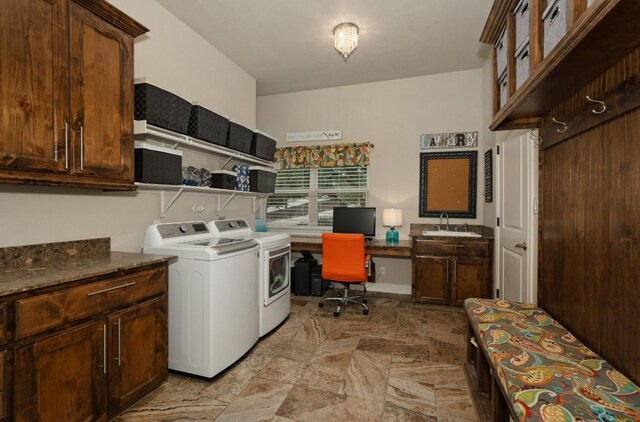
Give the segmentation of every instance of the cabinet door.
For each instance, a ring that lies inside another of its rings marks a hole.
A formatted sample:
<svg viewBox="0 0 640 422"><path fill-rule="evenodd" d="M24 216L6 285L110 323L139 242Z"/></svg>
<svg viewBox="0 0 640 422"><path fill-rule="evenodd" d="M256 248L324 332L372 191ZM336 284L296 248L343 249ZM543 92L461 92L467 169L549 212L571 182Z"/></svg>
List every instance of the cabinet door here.
<svg viewBox="0 0 640 422"><path fill-rule="evenodd" d="M449 304L450 294L450 285L449 281L450 265L451 258L445 257L415 256L413 262L413 300L426 303Z"/></svg>
<svg viewBox="0 0 640 422"><path fill-rule="evenodd" d="M73 174L102 179L110 179L129 184L133 184L133 147L132 143L133 123L133 55L133 42L132 38L81 7L71 3L71 69L71 107L73 143Z"/></svg>
<svg viewBox="0 0 640 422"><path fill-rule="evenodd" d="M11 420L10 409L10 399L12 396L13 351L14 350L4 350L0 352L0 421L7 421Z"/></svg>
<svg viewBox="0 0 640 422"><path fill-rule="evenodd" d="M481 298L487 297L488 287L491 283L488 265L488 259L484 258L477 258L459 257L454 262L454 269L452 277L451 303L454 305L463 305L465 300L470 297Z"/></svg>
<svg viewBox="0 0 640 422"><path fill-rule="evenodd" d="M107 379L106 374L106 326L103 321L99 321L68 329L16 350L14 403L16 421L85 421L106 420L107 413L106 400Z"/></svg>
<svg viewBox="0 0 640 422"><path fill-rule="evenodd" d="M167 295L158 298L114 314L108 317L111 337L109 354L111 365L109 372L109 414L114 415L129 406L159 385L168 376L167 359Z"/></svg>
<svg viewBox="0 0 640 422"><path fill-rule="evenodd" d="M68 122L69 103L68 56L68 0L1 0L0 5L0 178L5 179L33 177L33 175L16 174L15 171L27 171L42 173L65 172L67 154L65 148L65 122ZM8 175L7 168L15 172Z"/></svg>

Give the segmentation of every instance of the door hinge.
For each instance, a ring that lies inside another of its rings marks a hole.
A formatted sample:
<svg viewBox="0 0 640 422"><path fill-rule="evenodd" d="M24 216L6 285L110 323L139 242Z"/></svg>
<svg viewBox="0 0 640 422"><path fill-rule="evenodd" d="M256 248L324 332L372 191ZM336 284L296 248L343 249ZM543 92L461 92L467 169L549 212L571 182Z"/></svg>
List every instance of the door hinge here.
<svg viewBox="0 0 640 422"><path fill-rule="evenodd" d="M500 147L498 144L496 147L496 154L499 155L500 153Z"/></svg>
<svg viewBox="0 0 640 422"><path fill-rule="evenodd" d="M496 298L500 298L500 289L498 289L500 288L496 289Z"/></svg>
<svg viewBox="0 0 640 422"><path fill-rule="evenodd" d="M497 217L497 227L500 227L500 219L501 218Z"/></svg>

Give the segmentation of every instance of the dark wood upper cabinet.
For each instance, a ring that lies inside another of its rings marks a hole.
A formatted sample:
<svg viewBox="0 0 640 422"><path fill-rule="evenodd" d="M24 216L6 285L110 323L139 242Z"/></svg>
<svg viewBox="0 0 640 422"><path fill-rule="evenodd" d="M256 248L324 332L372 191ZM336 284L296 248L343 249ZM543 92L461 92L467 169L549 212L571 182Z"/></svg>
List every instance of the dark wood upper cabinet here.
<svg viewBox="0 0 640 422"><path fill-rule="evenodd" d="M109 189L135 189L133 182L133 38L146 32L145 28L103 0L3 0L0 5L0 182L91 187Z"/></svg>

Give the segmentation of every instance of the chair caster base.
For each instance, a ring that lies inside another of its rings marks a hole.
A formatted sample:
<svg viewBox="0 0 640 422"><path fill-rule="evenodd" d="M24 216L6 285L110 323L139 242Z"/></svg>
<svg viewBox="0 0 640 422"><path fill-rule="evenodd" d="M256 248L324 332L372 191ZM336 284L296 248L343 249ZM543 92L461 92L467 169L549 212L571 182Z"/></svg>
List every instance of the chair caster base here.
<svg viewBox="0 0 640 422"><path fill-rule="evenodd" d="M340 316L340 313L336 311L336 312L333 313L333 316L337 318L338 317Z"/></svg>
<svg viewBox="0 0 640 422"><path fill-rule="evenodd" d="M318 302L318 307L322 308L324 305L321 301L319 304Z"/></svg>
<svg viewBox="0 0 640 422"><path fill-rule="evenodd" d="M369 310L367 309L363 309L362 313L365 315L368 315L369 314Z"/></svg>

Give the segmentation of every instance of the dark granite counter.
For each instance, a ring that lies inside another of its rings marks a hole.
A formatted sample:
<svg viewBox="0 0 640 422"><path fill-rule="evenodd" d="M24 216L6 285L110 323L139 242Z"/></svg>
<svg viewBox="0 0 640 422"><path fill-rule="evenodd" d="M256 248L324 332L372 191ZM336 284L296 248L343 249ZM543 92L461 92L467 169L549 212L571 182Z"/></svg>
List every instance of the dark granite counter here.
<svg viewBox="0 0 640 422"><path fill-rule="evenodd" d="M428 237L421 234L426 230L438 230L438 225L434 224L411 224L409 236L414 237L420 236L421 237ZM480 234L482 239L490 240L494 240L494 231L492 228L480 225L469 225L468 227L470 232L474 232ZM427 236L430 238L441 238L444 236ZM454 224L450 224L450 228L453 230L454 227L459 225ZM472 238L468 238L460 237L456 239L474 239Z"/></svg>
<svg viewBox="0 0 640 422"><path fill-rule="evenodd" d="M7 248L0 248L0 297L46 287L67 283L87 278L111 274L117 272L170 261L176 258L171 256L145 254L139 253L115 252L110 251L110 239L91 239L79 241L23 246Z"/></svg>

